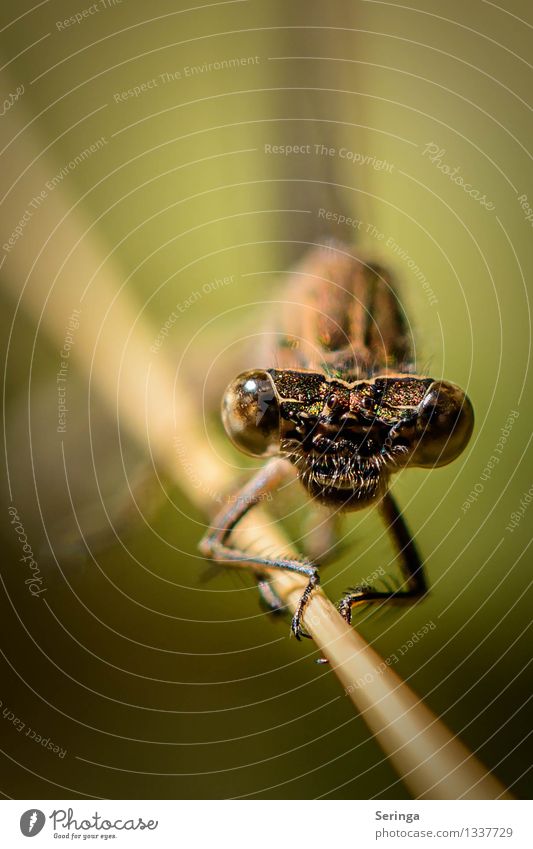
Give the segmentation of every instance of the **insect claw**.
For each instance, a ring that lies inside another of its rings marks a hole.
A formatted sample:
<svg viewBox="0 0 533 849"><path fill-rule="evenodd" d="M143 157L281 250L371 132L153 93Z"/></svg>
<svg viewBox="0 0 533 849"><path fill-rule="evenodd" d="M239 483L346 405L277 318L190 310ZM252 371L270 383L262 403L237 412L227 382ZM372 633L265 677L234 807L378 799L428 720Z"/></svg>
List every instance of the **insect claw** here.
<svg viewBox="0 0 533 849"><path fill-rule="evenodd" d="M346 621L349 624L351 624L351 605L347 599L347 597L343 597L339 602L337 606L340 614Z"/></svg>
<svg viewBox="0 0 533 849"><path fill-rule="evenodd" d="M292 618L290 631L295 638L299 641L301 640L300 630L301 632L300 619L299 612L297 611Z"/></svg>
<svg viewBox="0 0 533 849"><path fill-rule="evenodd" d="M291 625L291 631L298 641L301 641L301 638L312 639L311 635L305 632L302 627L301 620L301 611L297 611L293 618Z"/></svg>

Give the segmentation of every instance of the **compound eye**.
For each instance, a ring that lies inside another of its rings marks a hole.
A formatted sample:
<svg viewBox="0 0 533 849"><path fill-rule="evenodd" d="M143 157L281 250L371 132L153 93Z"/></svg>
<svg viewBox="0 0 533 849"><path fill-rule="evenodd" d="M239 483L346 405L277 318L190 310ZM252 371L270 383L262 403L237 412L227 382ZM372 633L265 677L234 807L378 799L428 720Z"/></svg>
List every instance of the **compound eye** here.
<svg viewBox="0 0 533 849"><path fill-rule="evenodd" d="M269 374L261 370L254 370L243 373L229 384L224 395L222 405L222 419L228 435L237 448L250 455L260 457L279 453L279 429L280 425L279 408L273 382Z"/></svg>
<svg viewBox="0 0 533 849"><path fill-rule="evenodd" d="M424 467L444 466L460 455L468 443L472 434L474 423L474 416L472 404L464 392L457 385L444 381L435 381L430 386L418 408L416 423L416 434L418 441L411 459L411 464Z"/></svg>

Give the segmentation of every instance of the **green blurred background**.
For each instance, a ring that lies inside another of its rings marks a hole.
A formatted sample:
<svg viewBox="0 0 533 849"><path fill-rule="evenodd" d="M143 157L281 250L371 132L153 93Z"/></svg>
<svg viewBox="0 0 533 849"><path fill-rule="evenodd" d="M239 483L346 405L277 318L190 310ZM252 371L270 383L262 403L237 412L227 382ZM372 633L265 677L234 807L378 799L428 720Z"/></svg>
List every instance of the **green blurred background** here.
<svg viewBox="0 0 533 849"><path fill-rule="evenodd" d="M252 361L269 302L283 297L282 273L304 254L307 244L335 234L395 270L416 338L419 368L465 386L476 409L476 433L463 458L444 470L402 473L394 488L426 560L433 593L413 610L357 618L362 633L387 658L428 622L437 626L399 659L396 669L518 796L528 796L530 609L528 605L530 516L520 503L533 483L527 457L532 409L529 397L531 226L518 198L533 194L531 159L531 8L527 2L467 3L304 2L142 3L8 3L2 9L3 96L25 88L2 116L1 320L5 370L5 481L2 494L2 792L16 798L114 797L405 798L407 794L329 670L313 664L313 648L289 639L288 624L261 612L253 581L219 569L210 575L196 548L206 519L178 487L180 472L156 471L145 445L88 380L89 363L77 359L75 340L68 371L67 433L57 433L58 340L100 263L117 316L116 346L128 368L128 345L118 318L134 314L148 342L141 354L148 364L165 362L201 415L201 439L212 440L238 483L251 465L222 438L217 410L220 396L231 374ZM382 564L393 572L392 553L376 515L363 513L348 517L344 550L324 574L325 591L333 599ZM8 506L15 504L45 583L46 595L30 597ZM67 172L33 212L14 246L5 244L43 184L103 136L102 144ZM94 305L82 308L79 334L104 327L113 341L113 317ZM92 268L77 255L73 232L97 247ZM265 152L265 145L310 145L310 153L284 155ZM354 217L357 227L324 223L320 209ZM302 500L286 526L298 537L307 508ZM483 205L449 177L454 168L488 203ZM67 752L62 758L30 738L29 727ZM178 318L150 350L173 310ZM430 143L441 152L433 163L425 149ZM511 515L522 509L523 518L510 530ZM510 415L513 426L496 449ZM70 231L62 221L61 207L69 212ZM322 143L335 152L315 154ZM26 725L18 731L10 713Z"/></svg>

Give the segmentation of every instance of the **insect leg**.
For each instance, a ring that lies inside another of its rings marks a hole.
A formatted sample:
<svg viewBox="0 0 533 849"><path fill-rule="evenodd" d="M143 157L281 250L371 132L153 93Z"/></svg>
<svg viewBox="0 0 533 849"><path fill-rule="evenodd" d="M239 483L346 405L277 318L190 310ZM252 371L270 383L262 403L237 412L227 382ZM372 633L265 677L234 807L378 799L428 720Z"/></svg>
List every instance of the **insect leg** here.
<svg viewBox="0 0 533 849"><path fill-rule="evenodd" d="M351 622L351 612L353 607L358 604L371 602L398 601L414 602L425 594L428 589L423 565L415 543L400 512L392 495L388 491L383 498L380 506L380 510L394 541L401 559L401 569L403 581L395 591L380 591L369 585L362 585L351 589L341 600L339 604L339 611L347 621Z"/></svg>
<svg viewBox="0 0 533 849"><path fill-rule="evenodd" d="M258 576L257 586L262 604L265 606L268 611L274 614L280 613L284 611L287 606L281 597L276 591L271 583L266 576Z"/></svg>
<svg viewBox="0 0 533 849"><path fill-rule="evenodd" d="M264 569L278 569L300 574L308 578L308 583L301 597L291 625L291 630L298 639L307 635L303 632L301 621L306 604L313 590L319 583L318 569L311 563L294 559L260 557L231 545L230 539L233 529L248 511L287 478L290 467L285 459L274 458L255 474L236 495L234 499L217 515L198 546L204 556L220 562L226 566L239 567L251 567L261 581L265 582Z"/></svg>

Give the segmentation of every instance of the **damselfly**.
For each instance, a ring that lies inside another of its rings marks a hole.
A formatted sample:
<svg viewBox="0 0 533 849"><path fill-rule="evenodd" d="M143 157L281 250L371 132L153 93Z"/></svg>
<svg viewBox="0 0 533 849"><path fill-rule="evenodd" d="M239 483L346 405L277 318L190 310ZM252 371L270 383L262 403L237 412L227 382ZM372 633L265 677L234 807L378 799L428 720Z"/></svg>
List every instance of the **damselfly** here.
<svg viewBox="0 0 533 849"><path fill-rule="evenodd" d="M225 428L236 447L252 456L270 458L217 517L200 544L202 554L228 565L247 565L255 572L262 596L274 610L282 605L265 578L264 569L281 569L303 574L309 580L292 621L292 631L298 639L305 634L301 624L305 606L319 579L318 565L305 560L260 557L232 546L232 531L245 513L280 485L295 470L311 498L333 510L357 510L376 503L396 546L401 561L402 583L395 589L363 585L350 589L339 602L339 610L349 623L354 604L393 600L416 600L428 590L423 565L413 539L389 489L390 476L405 466L430 468L448 464L462 452L472 435L474 417L471 402L456 384L413 373L411 337L391 276L384 268L355 256L346 246L331 243L314 248L285 286L272 368L246 371L230 383L222 400L222 416Z"/></svg>

